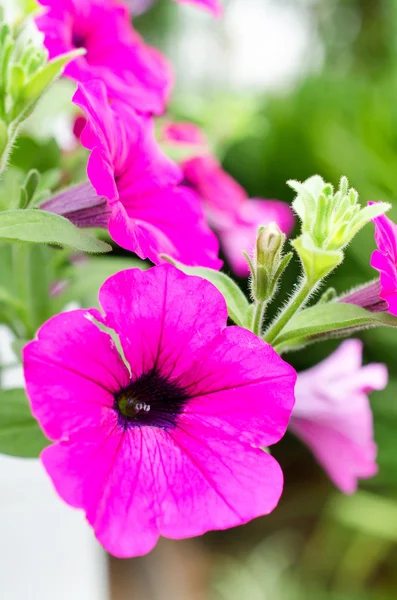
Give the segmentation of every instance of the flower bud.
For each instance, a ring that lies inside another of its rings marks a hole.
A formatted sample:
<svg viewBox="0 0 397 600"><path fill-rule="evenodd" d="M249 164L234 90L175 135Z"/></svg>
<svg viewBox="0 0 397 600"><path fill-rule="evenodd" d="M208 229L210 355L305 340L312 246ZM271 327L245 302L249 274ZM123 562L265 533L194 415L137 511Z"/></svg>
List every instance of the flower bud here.
<svg viewBox="0 0 397 600"><path fill-rule="evenodd" d="M375 217L385 213L391 207L386 203L378 203L369 207L360 207L358 192L349 186L346 176L341 178L338 191L335 193L332 185L324 181L321 177L316 175L301 183L293 180L287 183L298 193L293 203L293 207L301 221L301 234L293 243L304 267L307 276L312 280L319 280L331 272L343 259L343 249L347 246L362 227Z"/></svg>
<svg viewBox="0 0 397 600"><path fill-rule="evenodd" d="M272 222L266 226L262 226L258 229L255 255L252 261L249 261L252 276L251 282L252 293L256 301L263 302L269 301L273 296L276 290L278 281L290 260L292 255L290 254L284 257L282 254L284 245L287 237L280 230L276 223Z"/></svg>
<svg viewBox="0 0 397 600"><path fill-rule="evenodd" d="M258 231L256 247L256 253L257 263L265 267L272 267L276 255L281 251L285 241L285 235L280 230L275 222L271 222L269 225L260 227Z"/></svg>

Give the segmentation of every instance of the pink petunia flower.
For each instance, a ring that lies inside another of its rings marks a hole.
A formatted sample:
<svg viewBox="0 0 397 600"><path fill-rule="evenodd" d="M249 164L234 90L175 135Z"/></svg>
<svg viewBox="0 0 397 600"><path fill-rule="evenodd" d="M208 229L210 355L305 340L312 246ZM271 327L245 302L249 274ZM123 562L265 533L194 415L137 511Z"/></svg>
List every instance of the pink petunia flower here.
<svg viewBox="0 0 397 600"><path fill-rule="evenodd" d="M74 97L74 102L85 111L87 124L80 136L81 143L91 152L87 168L88 176L98 196L106 198L110 207L109 231L113 239L121 246L135 253L142 259L148 258L155 263L161 262L160 254L168 254L187 264L220 268L222 263L218 258L218 241L207 225L200 201L194 191L179 185L183 175L180 168L160 151L154 137L152 119L139 115L123 103L113 102L111 107L108 103L104 83L97 81L92 81L85 85L80 85Z"/></svg>
<svg viewBox="0 0 397 600"><path fill-rule="evenodd" d="M171 123L164 128L163 135L165 141L181 146L185 145L197 147L197 155L182 161L182 165L185 181L197 191L201 198L210 224L219 237L223 249L232 269L238 276L246 277L250 274L247 262L243 255L242 250L249 252L254 248L258 227L274 221L284 233L289 234L292 230L294 223L294 217L290 206L283 202L275 200L249 199L245 191L222 167L219 162L210 152L205 138L198 127L190 123Z"/></svg>
<svg viewBox="0 0 397 600"><path fill-rule="evenodd" d="M384 389L387 385L388 377L386 365L373 363L362 367L362 344L358 339L344 341L331 356L313 368L299 374L296 389L296 403L289 427L312 451L335 485L347 494L353 493L357 487L358 480L372 477L377 471L376 459L377 449L373 439L373 418L367 394L372 391Z"/></svg>
<svg viewBox="0 0 397 600"><path fill-rule="evenodd" d="M64 74L75 81L84 83L94 79L101 79L106 85L109 97L123 101L143 113L163 113L169 94L173 79L170 67L159 51L145 44L131 26L130 16L126 5L114 0L38 0L47 10L36 18L36 24L45 37L44 42L51 58L74 49L84 47L87 51L85 56L77 58L69 63L64 70Z"/></svg>
<svg viewBox="0 0 397 600"><path fill-rule="evenodd" d="M285 432L294 402L295 371L266 343L247 330L237 327L226 327L227 311L224 299L210 283L198 277L189 277L170 265L162 265L146 271L135 269L119 272L104 283L99 295L102 310L76 310L55 316L42 326L35 341L30 342L24 349L24 367L27 390L33 412L48 437L56 443L43 450L41 459L60 496L71 506L83 509L99 540L109 552L120 557L140 555L151 551L160 535L175 539L199 535L209 530L233 527L272 511L278 502L283 486L282 472L276 460L260 448L278 442ZM110 335L97 326L97 321L119 337L122 356Z"/></svg>
<svg viewBox="0 0 397 600"><path fill-rule="evenodd" d="M375 239L378 249L373 252L371 259L371 266L380 272L380 282L381 290L379 295L380 299L387 303L389 312L397 317L397 225L392 222L387 216L383 215L374 219L375 227Z"/></svg>
<svg viewBox="0 0 397 600"><path fill-rule="evenodd" d="M211 12L214 16L219 17L223 14L223 8L220 0L174 0L177 2L184 4L192 4Z"/></svg>

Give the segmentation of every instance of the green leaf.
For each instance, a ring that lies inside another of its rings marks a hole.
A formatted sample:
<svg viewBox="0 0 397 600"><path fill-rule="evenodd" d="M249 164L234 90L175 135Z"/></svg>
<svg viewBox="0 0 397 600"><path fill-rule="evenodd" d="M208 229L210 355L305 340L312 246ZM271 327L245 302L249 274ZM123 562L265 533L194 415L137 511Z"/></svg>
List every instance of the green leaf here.
<svg viewBox="0 0 397 600"><path fill-rule="evenodd" d="M37 100L51 84L61 73L64 66L72 60L85 54L85 49L77 49L57 57L48 62L44 67L34 74L24 87L22 94L25 100L29 102Z"/></svg>
<svg viewBox="0 0 397 600"><path fill-rule="evenodd" d="M32 416L25 391L21 389L0 390L0 453L27 458L37 458L41 452L50 442L43 434L37 422Z"/></svg>
<svg viewBox="0 0 397 600"><path fill-rule="evenodd" d="M385 312L370 312L363 308L352 304L334 302L327 304L316 305L300 312L293 317L275 341L276 348L284 350L307 344L312 341L317 341L333 336L342 336L352 332L379 326L397 327L397 317Z"/></svg>
<svg viewBox="0 0 397 600"><path fill-rule="evenodd" d="M22 122L28 118L33 111L41 97L51 85L60 75L64 66L69 62L74 59L85 54L85 49L81 48L59 56L45 64L42 68L35 72L28 82L21 89L18 101L12 109L10 114L10 118L15 131Z"/></svg>
<svg viewBox="0 0 397 600"><path fill-rule="evenodd" d="M64 217L46 211L31 209L19 210L5 211L0 213L0 240L9 241L22 241L34 243L42 243L53 244L70 247L78 251L89 253L103 253L111 251L111 246L89 235L82 230L76 227Z"/></svg>
<svg viewBox="0 0 397 600"><path fill-rule="evenodd" d="M229 316L237 325L248 328L249 325L247 321L250 304L246 297L236 283L224 273L209 268L199 267L189 267L165 255L163 257L169 262L174 265L183 272L189 275L194 275L205 279L213 284L218 289L225 299L227 306Z"/></svg>

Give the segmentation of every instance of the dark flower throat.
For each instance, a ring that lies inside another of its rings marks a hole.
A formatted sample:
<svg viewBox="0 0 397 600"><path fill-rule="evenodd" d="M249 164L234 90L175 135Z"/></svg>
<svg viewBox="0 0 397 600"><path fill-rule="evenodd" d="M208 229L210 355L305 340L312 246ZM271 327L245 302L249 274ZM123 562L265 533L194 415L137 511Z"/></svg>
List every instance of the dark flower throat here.
<svg viewBox="0 0 397 600"><path fill-rule="evenodd" d="M148 426L169 429L175 427L177 420L189 398L185 390L162 376L157 370L153 369L143 375L115 395L114 408L118 414L119 425L124 428Z"/></svg>

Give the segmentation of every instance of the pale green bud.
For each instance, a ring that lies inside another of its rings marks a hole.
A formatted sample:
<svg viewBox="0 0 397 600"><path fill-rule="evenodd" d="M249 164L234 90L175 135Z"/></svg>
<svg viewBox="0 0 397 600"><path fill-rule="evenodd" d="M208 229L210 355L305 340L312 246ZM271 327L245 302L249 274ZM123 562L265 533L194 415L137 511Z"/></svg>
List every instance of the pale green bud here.
<svg viewBox="0 0 397 600"><path fill-rule="evenodd" d="M255 254L253 260L249 260L252 278L251 279L251 285L252 293L255 299L260 302L269 301L273 296L277 288L277 284L282 274L290 261L292 254L283 257L283 250L286 239L285 234L281 232L276 223L273 222L266 226L262 226L258 229Z"/></svg>
<svg viewBox="0 0 397 600"><path fill-rule="evenodd" d="M314 247L326 251L339 251L349 244L359 230L372 219L386 212L391 207L386 203L377 203L374 210L368 210L369 207L362 208L359 202L359 197L357 191L349 187L347 178L342 176L338 190L335 194L331 184L327 183L319 176L314 176L302 183L295 181L288 181L288 185L298 193L293 203L293 208L301 220L302 232L309 236Z"/></svg>
<svg viewBox="0 0 397 600"><path fill-rule="evenodd" d="M323 278L342 262L344 257L343 250L351 241L360 229L372 219L385 213L391 206L386 203L378 203L371 206L361 207L357 191L349 186L346 176L341 178L339 188L335 193L331 184L325 182L321 177L316 175L302 183L295 181L288 181L289 186L296 191L297 195L293 202L293 207L301 221L301 235L292 242L300 258L306 273L312 282Z"/></svg>

